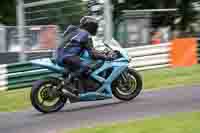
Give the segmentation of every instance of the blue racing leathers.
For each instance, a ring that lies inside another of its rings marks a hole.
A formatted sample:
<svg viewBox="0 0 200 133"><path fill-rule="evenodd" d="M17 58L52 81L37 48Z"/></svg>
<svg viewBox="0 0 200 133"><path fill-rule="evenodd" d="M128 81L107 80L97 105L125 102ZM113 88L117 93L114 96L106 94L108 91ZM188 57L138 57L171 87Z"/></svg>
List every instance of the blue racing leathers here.
<svg viewBox="0 0 200 133"><path fill-rule="evenodd" d="M64 40L62 44L57 50L57 62L62 66L70 67L74 69L79 69L81 68L83 72L89 72L87 71L91 70L90 65L86 63L82 60L80 58L80 54L85 50L87 50L90 56L94 59L106 59L106 57L104 54L100 53L94 49L92 43L91 44L90 34L86 31L77 27L73 26L69 26L64 36Z"/></svg>

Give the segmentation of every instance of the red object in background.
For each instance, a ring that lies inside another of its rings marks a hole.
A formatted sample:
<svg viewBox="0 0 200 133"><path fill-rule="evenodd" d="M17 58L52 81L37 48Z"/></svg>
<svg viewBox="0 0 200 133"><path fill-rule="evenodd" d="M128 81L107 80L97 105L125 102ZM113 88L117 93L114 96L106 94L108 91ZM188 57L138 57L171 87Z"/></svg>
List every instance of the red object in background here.
<svg viewBox="0 0 200 133"><path fill-rule="evenodd" d="M159 39L152 39L151 44L161 44L161 40Z"/></svg>
<svg viewBox="0 0 200 133"><path fill-rule="evenodd" d="M155 32L152 37L151 44L161 44L161 39L162 33L160 32Z"/></svg>
<svg viewBox="0 0 200 133"><path fill-rule="evenodd" d="M48 26L43 28L40 33L39 43L40 45L40 49L55 49L56 47L56 30L57 30L56 26L52 25L48 25Z"/></svg>

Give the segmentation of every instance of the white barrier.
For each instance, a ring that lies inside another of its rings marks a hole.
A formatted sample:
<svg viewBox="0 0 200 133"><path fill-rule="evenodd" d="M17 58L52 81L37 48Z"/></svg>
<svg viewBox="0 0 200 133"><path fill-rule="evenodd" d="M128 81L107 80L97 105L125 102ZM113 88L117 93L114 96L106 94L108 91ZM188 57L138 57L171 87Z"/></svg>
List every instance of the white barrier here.
<svg viewBox="0 0 200 133"><path fill-rule="evenodd" d="M153 55L157 54L156 55L165 53L169 53L170 49L170 43L164 43L166 44L162 44L150 46L144 46L133 48L129 48L127 49L129 53L130 56L133 57L137 57L146 56Z"/></svg>
<svg viewBox="0 0 200 133"><path fill-rule="evenodd" d="M165 67L169 67L170 65L170 45L172 44L168 43L164 43L166 44L152 45L144 46L132 48L127 48L128 51L130 56L132 57L132 62L130 63L130 67L133 67L138 70L145 70L161 68Z"/></svg>

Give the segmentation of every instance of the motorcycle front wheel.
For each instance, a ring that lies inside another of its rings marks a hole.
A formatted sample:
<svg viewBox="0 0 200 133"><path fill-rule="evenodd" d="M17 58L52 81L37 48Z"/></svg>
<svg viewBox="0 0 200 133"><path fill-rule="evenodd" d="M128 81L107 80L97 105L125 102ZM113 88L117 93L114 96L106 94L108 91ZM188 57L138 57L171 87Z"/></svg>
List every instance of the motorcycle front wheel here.
<svg viewBox="0 0 200 133"><path fill-rule="evenodd" d="M120 75L118 79L113 82L112 87L112 92L114 96L120 100L127 101L131 100L137 97L140 93L143 87L143 84L142 79L138 72L137 73L134 69L130 69L130 68L128 69Z"/></svg>
<svg viewBox="0 0 200 133"><path fill-rule="evenodd" d="M60 95L58 93L58 89L57 87L61 84L61 80L51 77L49 77L44 79L36 81L32 87L30 96L31 102L34 108L40 112L45 113L49 113L56 112L63 108L66 102L66 99Z"/></svg>

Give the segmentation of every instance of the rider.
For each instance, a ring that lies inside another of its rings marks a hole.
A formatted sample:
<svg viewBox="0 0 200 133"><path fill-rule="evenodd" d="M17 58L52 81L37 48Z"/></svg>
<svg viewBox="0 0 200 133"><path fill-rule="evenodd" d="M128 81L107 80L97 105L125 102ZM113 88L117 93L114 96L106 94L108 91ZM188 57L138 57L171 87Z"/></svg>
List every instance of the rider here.
<svg viewBox="0 0 200 133"><path fill-rule="evenodd" d="M66 39L58 49L57 51L58 55L57 62L58 60L59 64L65 67L69 67L81 70L80 72L84 75L90 76L89 75L92 71L92 67L88 64L84 62L84 61L80 59L80 55L83 50L86 50L93 59L112 60L112 57L109 57L102 53L95 50L91 42L91 36L95 36L97 32L98 27L98 23L96 19L93 17L89 16L85 16L80 20L80 24L79 27L78 27L71 25L68 27L64 34L66 35L64 39Z"/></svg>

